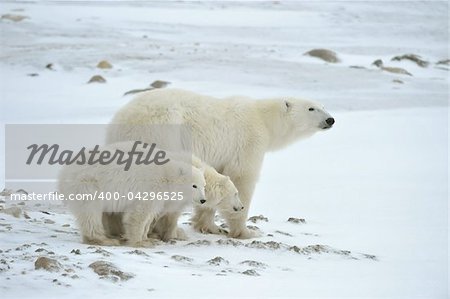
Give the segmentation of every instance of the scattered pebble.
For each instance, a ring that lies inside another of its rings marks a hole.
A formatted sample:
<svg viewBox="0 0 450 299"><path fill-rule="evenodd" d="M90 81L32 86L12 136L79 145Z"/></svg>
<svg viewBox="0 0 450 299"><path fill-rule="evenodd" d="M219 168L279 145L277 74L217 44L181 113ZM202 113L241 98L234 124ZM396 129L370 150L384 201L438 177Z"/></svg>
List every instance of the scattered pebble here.
<svg viewBox="0 0 450 299"><path fill-rule="evenodd" d="M219 256L216 257L212 259L207 261L208 264L210 265L219 266L224 264L227 265L229 264L229 261Z"/></svg>
<svg viewBox="0 0 450 299"><path fill-rule="evenodd" d="M313 49L303 54L306 55L307 55L321 59L327 62L333 63L337 63L341 61L340 60L335 52L327 49Z"/></svg>
<svg viewBox="0 0 450 299"><path fill-rule="evenodd" d="M169 86L170 82L161 80L156 80L150 84L151 87L156 88L165 88L168 84Z"/></svg>
<svg viewBox="0 0 450 299"><path fill-rule="evenodd" d="M415 62L418 66L423 67L427 67L429 64L429 62L422 59L419 55L413 54L404 54L406 55L396 56L391 59L393 61L409 60Z"/></svg>
<svg viewBox="0 0 450 299"><path fill-rule="evenodd" d="M14 191L10 189L5 189L7 188L3 189L0 193L0 197L1 196L7 197L11 195Z"/></svg>
<svg viewBox="0 0 450 299"><path fill-rule="evenodd" d="M109 262L103 261L97 261L90 264L89 267L90 268L103 279L108 279L114 281L112 282L122 281L126 281L134 277L135 275L131 273L127 273L120 270L113 264Z"/></svg>
<svg viewBox="0 0 450 299"><path fill-rule="evenodd" d="M100 61L97 65L97 68L104 69L109 69L113 68L112 64L110 63L106 60L104 60Z"/></svg>
<svg viewBox="0 0 450 299"><path fill-rule="evenodd" d="M394 83L403 84L405 83L403 81L398 79L395 79L391 81Z"/></svg>
<svg viewBox="0 0 450 299"><path fill-rule="evenodd" d="M179 255L174 255L170 257L172 258L172 259L179 262L191 262L194 260L191 258Z"/></svg>
<svg viewBox="0 0 450 299"><path fill-rule="evenodd" d="M389 72L398 74L402 74L412 76L412 74L405 70L406 69L395 67L386 67L383 65L383 61L381 59L377 59L371 64L380 68L381 70Z"/></svg>
<svg viewBox="0 0 450 299"><path fill-rule="evenodd" d="M299 218L291 217L286 221L297 224L305 224L306 222L307 221L303 218Z"/></svg>
<svg viewBox="0 0 450 299"><path fill-rule="evenodd" d="M283 235L292 237L293 235L289 233L277 230L278 231L274 231L277 233Z"/></svg>
<svg viewBox="0 0 450 299"><path fill-rule="evenodd" d="M355 65L351 65L350 67L349 65L349 68L360 69L366 69L366 67L362 66Z"/></svg>
<svg viewBox="0 0 450 299"><path fill-rule="evenodd" d="M46 65L45 68L49 69L50 70L54 70L53 65L54 64L50 63Z"/></svg>
<svg viewBox="0 0 450 299"><path fill-rule="evenodd" d="M59 272L62 267L60 263L57 260L45 257L39 257L35 262L35 270L43 269L44 270L51 272Z"/></svg>
<svg viewBox="0 0 450 299"><path fill-rule="evenodd" d="M16 218L20 218L20 217L22 213L22 209L19 207L9 207L11 208L1 209L0 208L0 212L5 214L10 215Z"/></svg>
<svg viewBox="0 0 450 299"><path fill-rule="evenodd" d="M77 254L75 255L80 255L81 253L80 249L71 249L73 250L69 253Z"/></svg>
<svg viewBox="0 0 450 299"><path fill-rule="evenodd" d="M55 224L55 221L54 221L50 219L45 219L44 222L46 224Z"/></svg>
<svg viewBox="0 0 450 299"><path fill-rule="evenodd" d="M20 22L24 20L29 18L29 17L21 15L11 14L5 14L1 16L2 21L3 20L7 20L15 22Z"/></svg>
<svg viewBox="0 0 450 299"><path fill-rule="evenodd" d="M268 265L264 263L252 260L246 260L242 262L239 264L246 265L252 267L264 269L268 267Z"/></svg>
<svg viewBox="0 0 450 299"><path fill-rule="evenodd" d="M450 59L443 59L445 60L441 60L436 63L436 64L440 65L438 64L450 65Z"/></svg>
<svg viewBox="0 0 450 299"><path fill-rule="evenodd" d="M198 240L194 242L187 243L186 246L207 246L211 245L211 241L207 240Z"/></svg>
<svg viewBox="0 0 450 299"><path fill-rule="evenodd" d="M242 274L250 276L260 276L260 274L254 270L252 269L248 269L250 270L247 270L243 272L241 272Z"/></svg>
<svg viewBox="0 0 450 299"><path fill-rule="evenodd" d="M133 254L137 255L144 256L148 257L149 255L143 251L141 250L136 249L136 250L125 252L128 254Z"/></svg>
<svg viewBox="0 0 450 299"><path fill-rule="evenodd" d="M100 75L95 75L86 83L106 83L106 79L105 79Z"/></svg>
<svg viewBox="0 0 450 299"><path fill-rule="evenodd" d="M259 216L253 216L248 219L248 221L252 222L253 223L258 223L256 222L261 221L268 222L269 221L268 218L262 215L257 215Z"/></svg>
<svg viewBox="0 0 450 299"><path fill-rule="evenodd" d="M0 262L0 273L6 271L10 269L10 266L9 265L5 259L1 259Z"/></svg>

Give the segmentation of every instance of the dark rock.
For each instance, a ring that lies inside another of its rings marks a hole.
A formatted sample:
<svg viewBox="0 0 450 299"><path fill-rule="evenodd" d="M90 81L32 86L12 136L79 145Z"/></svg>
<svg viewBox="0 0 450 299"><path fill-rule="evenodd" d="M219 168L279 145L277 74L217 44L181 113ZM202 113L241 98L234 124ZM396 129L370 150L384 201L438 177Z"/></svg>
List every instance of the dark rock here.
<svg viewBox="0 0 450 299"><path fill-rule="evenodd" d="M35 262L35 268L36 270L43 269L50 272L57 272L61 270L62 266L57 260L45 257L39 257Z"/></svg>
<svg viewBox="0 0 450 299"><path fill-rule="evenodd" d="M327 49L313 49L303 54L306 55L307 55L318 58L330 63L336 63L340 62L340 60L335 52Z"/></svg>

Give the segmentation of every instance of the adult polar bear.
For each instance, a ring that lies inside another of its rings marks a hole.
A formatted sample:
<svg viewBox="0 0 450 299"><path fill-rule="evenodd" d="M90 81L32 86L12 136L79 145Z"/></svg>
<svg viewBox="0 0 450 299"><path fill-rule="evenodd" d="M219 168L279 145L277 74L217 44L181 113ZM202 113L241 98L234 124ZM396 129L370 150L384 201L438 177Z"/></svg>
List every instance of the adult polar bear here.
<svg viewBox="0 0 450 299"><path fill-rule="evenodd" d="M310 136L319 131L331 128L335 120L324 110L322 105L311 101L292 98L257 100L241 97L230 97L222 100L182 90L170 89L159 89L142 93L116 113L111 123L123 125L109 125L107 140L110 143L127 140L138 140L155 142L160 147L169 149L173 146L167 137L146 125L167 124L184 124L191 128L192 150L194 154L221 173L230 177L239 191L240 198L245 207L244 212L230 222L229 236L237 238L251 238L257 234L245 227L253 192L260 172L265 153L283 148L297 140ZM215 210L196 208L193 219L194 227L201 228L211 233L221 233L220 228L214 224Z"/></svg>

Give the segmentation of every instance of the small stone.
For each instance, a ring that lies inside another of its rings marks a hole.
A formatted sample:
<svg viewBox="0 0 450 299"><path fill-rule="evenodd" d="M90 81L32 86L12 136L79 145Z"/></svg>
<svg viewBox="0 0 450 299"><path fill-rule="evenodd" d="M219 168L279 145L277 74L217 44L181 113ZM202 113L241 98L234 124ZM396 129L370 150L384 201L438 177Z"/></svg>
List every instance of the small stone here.
<svg viewBox="0 0 450 299"><path fill-rule="evenodd" d="M302 223L300 224L305 224L306 222L306 220L302 218L299 218L291 217L286 221L293 223L298 224Z"/></svg>
<svg viewBox="0 0 450 299"><path fill-rule="evenodd" d="M131 273L127 273L120 270L113 264L105 261L97 261L95 262L90 264L89 267L90 268L97 274L102 278L108 279L113 281L115 282L121 280L121 281L125 281L130 279L134 277L135 275Z"/></svg>
<svg viewBox="0 0 450 299"><path fill-rule="evenodd" d="M46 224L55 224L55 221L49 219L45 219L44 222Z"/></svg>
<svg viewBox="0 0 450 299"><path fill-rule="evenodd" d="M63 224L62 227L70 227L70 224Z"/></svg>
<svg viewBox="0 0 450 299"><path fill-rule="evenodd" d="M113 68L112 64L110 63L106 60L104 60L100 61L97 65L97 68L104 69L109 69Z"/></svg>
<svg viewBox="0 0 450 299"><path fill-rule="evenodd" d="M243 272L241 272L242 274L250 276L260 276L260 274L254 270L252 269L248 269L250 270L247 270Z"/></svg>
<svg viewBox="0 0 450 299"><path fill-rule="evenodd" d="M50 63L45 66L45 67L50 70L55 70L53 69L53 65L54 64Z"/></svg>
<svg viewBox="0 0 450 299"><path fill-rule="evenodd" d="M362 66L355 65L351 65L350 67L349 65L349 68L358 69L366 69L366 67Z"/></svg>
<svg viewBox="0 0 450 299"><path fill-rule="evenodd" d="M248 219L248 221L249 221L253 223L258 223L256 222L261 221L268 222L268 218L263 216L264 215L259 215L257 216L253 216Z"/></svg>
<svg viewBox="0 0 450 299"><path fill-rule="evenodd" d="M191 262L194 260L191 258L179 255L174 255L170 257L172 258L172 259L179 262Z"/></svg>
<svg viewBox="0 0 450 299"><path fill-rule="evenodd" d="M3 189L0 193L0 196L8 197L9 196L13 193L13 190L9 189L5 189L7 188Z"/></svg>
<svg viewBox="0 0 450 299"><path fill-rule="evenodd" d="M274 231L277 233L283 235L292 237L293 235L289 233L277 230L278 231Z"/></svg>
<svg viewBox="0 0 450 299"><path fill-rule="evenodd" d="M219 257L216 257L212 259L207 261L208 264L211 265L217 266L225 264L226 265L230 264L229 263L229 261L228 261L223 258L218 256Z"/></svg>
<svg viewBox="0 0 450 299"><path fill-rule="evenodd" d="M412 76L412 74L407 71L406 70L402 68L392 67L381 67L382 70L389 72L398 74L402 74Z"/></svg>
<svg viewBox="0 0 450 299"><path fill-rule="evenodd" d="M156 88L164 88L171 83L167 81L157 80L153 82L150 85L151 87Z"/></svg>
<svg viewBox="0 0 450 299"><path fill-rule="evenodd" d="M23 19L28 19L29 17L21 15L9 14L5 14L1 16L2 21L3 20L7 20L15 22L19 22L25 20Z"/></svg>
<svg viewBox="0 0 450 299"><path fill-rule="evenodd" d="M106 83L106 79L105 79L100 75L95 75L86 83Z"/></svg>
<svg viewBox="0 0 450 299"><path fill-rule="evenodd" d="M77 254L75 255L80 255L81 253L80 249L71 249L73 250L69 253Z"/></svg>
<svg viewBox="0 0 450 299"><path fill-rule="evenodd" d="M340 60L335 52L327 49L313 49L303 54L306 55L307 55L318 58L330 63L336 63L340 62Z"/></svg>
<svg viewBox="0 0 450 299"><path fill-rule="evenodd" d="M43 269L50 272L58 272L62 267L60 263L57 260L45 257L39 257L35 262L35 268L36 270Z"/></svg>
<svg viewBox="0 0 450 299"><path fill-rule="evenodd" d="M16 193L28 195L29 194L26 190L22 189L18 189L17 191L16 189Z"/></svg>
<svg viewBox="0 0 450 299"><path fill-rule="evenodd" d="M136 248L136 250L125 252L128 254L133 254L137 255L146 256L148 257L149 255L143 251L141 250L137 250Z"/></svg>
<svg viewBox="0 0 450 299"><path fill-rule="evenodd" d="M36 77L40 75L37 73L30 73L28 74L27 75L27 76L34 77Z"/></svg>
<svg viewBox="0 0 450 299"><path fill-rule="evenodd" d="M0 262L0 273L4 271L6 271L10 269L10 267L6 260L5 259L1 259Z"/></svg>
<svg viewBox="0 0 450 299"><path fill-rule="evenodd" d="M376 60L371 64L376 66L379 67L383 66L383 61L380 59L378 59Z"/></svg>
<svg viewBox="0 0 450 299"><path fill-rule="evenodd" d="M207 246L211 245L211 241L207 240L196 240L198 241L188 243L188 244L185 245L187 246Z"/></svg>
<svg viewBox="0 0 450 299"><path fill-rule="evenodd" d="M436 64L441 65L439 64L450 65L450 59L443 59L445 60L441 60L436 63Z"/></svg>
<svg viewBox="0 0 450 299"><path fill-rule="evenodd" d="M20 218L20 217L22 213L22 209L19 207L9 207L11 208L1 209L0 212L5 214L10 215L16 218Z"/></svg>
<svg viewBox="0 0 450 299"><path fill-rule="evenodd" d="M260 262L252 260L246 260L242 262L239 264L246 265L252 267L264 269L267 267L268 267L267 264Z"/></svg>
<svg viewBox="0 0 450 299"><path fill-rule="evenodd" d="M413 54L407 54L400 56L396 56L391 59L393 61L409 60L415 62L418 66L423 67L427 67L429 64L429 62L422 59L419 55Z"/></svg>
<svg viewBox="0 0 450 299"><path fill-rule="evenodd" d="M398 79L395 79L391 81L394 83L400 84L404 84L404 82Z"/></svg>

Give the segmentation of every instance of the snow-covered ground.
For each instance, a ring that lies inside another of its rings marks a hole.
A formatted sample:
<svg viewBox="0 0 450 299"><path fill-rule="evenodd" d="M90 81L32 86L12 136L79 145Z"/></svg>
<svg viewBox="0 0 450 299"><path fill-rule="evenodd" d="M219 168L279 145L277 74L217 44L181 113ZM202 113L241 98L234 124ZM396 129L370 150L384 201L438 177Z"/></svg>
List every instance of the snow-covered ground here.
<svg viewBox="0 0 450 299"><path fill-rule="evenodd" d="M357 2L353 1L315 2L171 2L117 1L25 2L1 1L0 15L11 14L29 17L19 22L0 19L0 123L107 123L115 111L131 98L121 96L128 90L147 87L154 80L168 80L172 86L217 96L240 94L255 97L288 95L311 98L324 103L337 122L334 128L281 151L267 155L250 213L268 218L247 223L259 227L265 237L245 241L195 233L188 225L189 215L184 215L181 221L191 240L137 250L125 247L91 247L81 244L73 218L58 204L26 202L19 218L0 213L0 293L3 298L34 297L148 297L329 297L448 298L448 65L435 63L448 58L448 2L435 1ZM88 265L99 260L107 261L135 276L125 281L102 280ZM302 54L314 48L326 48L336 52L342 62L333 65ZM40 255L55 259L62 265L58 273L35 269L35 261ZM392 56L416 53L431 64L424 69L409 61L391 61ZM382 59L385 66L403 68L413 76L390 73L371 65L375 59ZM109 71L96 68L97 62L107 59L113 66ZM85 82L98 73L108 81L104 84ZM290 217L306 219L304 223L287 222ZM4 170L4 154L2 145L0 164ZM207 263L216 256L218 265ZM2 172L0 185L5 185Z"/></svg>

